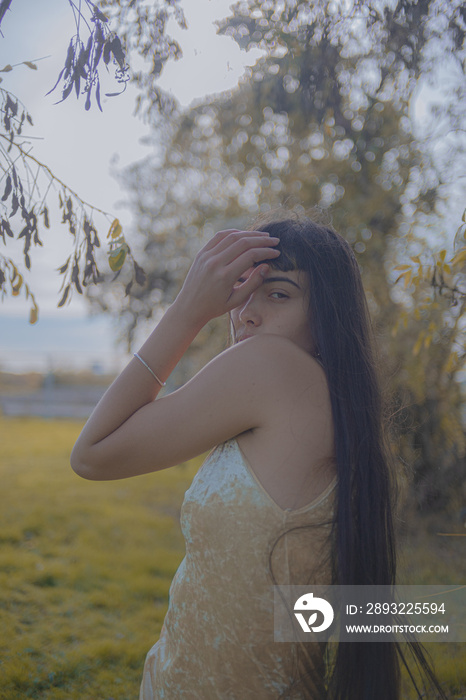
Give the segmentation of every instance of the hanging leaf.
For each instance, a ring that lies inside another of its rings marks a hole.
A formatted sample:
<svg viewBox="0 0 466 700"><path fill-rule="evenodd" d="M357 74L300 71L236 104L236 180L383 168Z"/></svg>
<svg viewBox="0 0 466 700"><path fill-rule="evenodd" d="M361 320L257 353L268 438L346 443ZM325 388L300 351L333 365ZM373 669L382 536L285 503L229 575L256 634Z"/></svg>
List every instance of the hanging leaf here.
<svg viewBox="0 0 466 700"><path fill-rule="evenodd" d="M12 210L10 216L14 216L18 210L19 204L18 198L16 194L13 194L12 201Z"/></svg>
<svg viewBox="0 0 466 700"><path fill-rule="evenodd" d="M136 282L141 286L145 285L146 279L146 274L142 268L134 261L134 269Z"/></svg>
<svg viewBox="0 0 466 700"><path fill-rule="evenodd" d="M12 295L14 296L18 296L23 283L23 278L20 274L16 274L11 283L12 291Z"/></svg>
<svg viewBox="0 0 466 700"><path fill-rule="evenodd" d="M9 174L7 177L5 189L3 196L1 201L6 201L10 194L12 190L12 182L11 177Z"/></svg>
<svg viewBox="0 0 466 700"><path fill-rule="evenodd" d="M109 266L113 272L118 272L123 266L128 252L128 248L127 244L123 244L123 245L117 248L109 254Z"/></svg>
<svg viewBox="0 0 466 700"><path fill-rule="evenodd" d="M13 238L14 236L13 232L12 231L8 220L6 219L2 219L1 225L3 230L9 237Z"/></svg>
<svg viewBox="0 0 466 700"><path fill-rule="evenodd" d="M118 36L115 36L111 43L111 49L114 56L121 70L123 70L125 66L125 57L121 42Z"/></svg>
<svg viewBox="0 0 466 700"><path fill-rule="evenodd" d="M112 42L107 39L104 46L103 53L103 59L106 66L110 62L111 54L111 46Z"/></svg>
<svg viewBox="0 0 466 700"><path fill-rule="evenodd" d="M63 68L60 73L56 82L53 88L46 93L46 97L47 96L56 89L62 77L65 70L65 68ZM28 122L29 120L29 114L28 116Z"/></svg>
<svg viewBox="0 0 466 700"><path fill-rule="evenodd" d="M12 66L9 64L8 64L2 69L0 69L0 72L9 72L13 70Z"/></svg>
<svg viewBox="0 0 466 700"><path fill-rule="evenodd" d="M82 294L82 288L80 283L79 274L80 273L78 260L76 257L72 272L71 279L74 284L76 289L79 294Z"/></svg>
<svg viewBox="0 0 466 700"><path fill-rule="evenodd" d="M47 206L44 206L42 213L44 218L44 225L48 230L50 227L49 214Z"/></svg>
<svg viewBox="0 0 466 700"><path fill-rule="evenodd" d="M114 219L107 235L107 238L117 239L121 234L122 232L122 227L118 219Z"/></svg>
<svg viewBox="0 0 466 700"><path fill-rule="evenodd" d="M67 299L70 289L70 285L67 285L65 288L64 292L61 299L58 304L58 307L62 307L65 303Z"/></svg>
<svg viewBox="0 0 466 700"><path fill-rule="evenodd" d="M70 260L70 256L67 261L62 267L58 268L58 272L61 274L64 274L68 268Z"/></svg>
<svg viewBox="0 0 466 700"><path fill-rule="evenodd" d="M33 70L37 70L37 65L32 62L28 61L25 61L22 63L28 67Z"/></svg>
<svg viewBox="0 0 466 700"><path fill-rule="evenodd" d="M29 322L31 325L35 324L38 320L38 308L35 304L30 311Z"/></svg>
<svg viewBox="0 0 466 700"><path fill-rule="evenodd" d="M96 90L96 99L99 109L102 113L103 110L102 109L100 98L100 83L101 82L97 81Z"/></svg>

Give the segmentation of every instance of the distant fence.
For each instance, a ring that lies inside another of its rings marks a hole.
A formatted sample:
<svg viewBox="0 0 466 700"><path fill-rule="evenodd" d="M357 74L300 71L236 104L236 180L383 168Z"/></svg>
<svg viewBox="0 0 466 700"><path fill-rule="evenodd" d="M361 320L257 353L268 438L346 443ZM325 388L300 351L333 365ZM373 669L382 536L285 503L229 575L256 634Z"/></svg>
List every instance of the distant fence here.
<svg viewBox="0 0 466 700"><path fill-rule="evenodd" d="M51 386L42 388L30 393L18 395L10 395L0 396L0 405L3 415L10 416L35 416L49 418L65 418L86 419L90 414L102 396L105 391L105 387L85 386Z"/></svg>

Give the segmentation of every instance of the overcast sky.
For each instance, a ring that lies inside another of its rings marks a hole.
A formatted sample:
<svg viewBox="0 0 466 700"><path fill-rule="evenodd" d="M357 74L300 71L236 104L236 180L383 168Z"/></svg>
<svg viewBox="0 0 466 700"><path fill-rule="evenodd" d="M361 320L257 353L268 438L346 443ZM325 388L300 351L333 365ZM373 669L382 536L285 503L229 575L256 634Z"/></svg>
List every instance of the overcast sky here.
<svg viewBox="0 0 466 700"><path fill-rule="evenodd" d="M88 112L84 111L84 100L77 102L73 95L62 104L53 104L61 98L59 89L49 96L45 94L54 84L63 65L69 41L75 30L73 16L67 0L14 0L1 26L5 37L0 38L0 67L37 59L38 71L33 71L23 65L16 66L12 72L0 74L3 79L1 86L17 95L33 116L34 128L28 128L35 157L47 164L55 174L86 201L118 216L128 231L132 214L122 206L124 195L111 172L144 157L149 150L141 141L149 128L133 115L136 91L130 87L122 96L102 99L103 114L95 107ZM70 251L70 238L65 226L53 221L50 231L43 230L44 248L33 250L31 275L28 280L36 294L40 309L40 320L33 328L27 327L28 307L23 295L0 303L0 369L24 369L28 364L32 367L92 363L99 355L114 356L112 332L106 319L101 318L86 322L87 310L86 303L75 294L70 306L60 309L56 308L61 280L55 271L66 259ZM182 46L184 58L167 66L160 82L162 87L171 91L183 106L204 95L229 89L237 83L246 65L254 63L259 54L242 52L230 38L217 36L213 21L228 14L231 0L185 0L183 4L188 22L188 31L180 30L174 23L169 29ZM66 318L62 339L58 328Z"/></svg>

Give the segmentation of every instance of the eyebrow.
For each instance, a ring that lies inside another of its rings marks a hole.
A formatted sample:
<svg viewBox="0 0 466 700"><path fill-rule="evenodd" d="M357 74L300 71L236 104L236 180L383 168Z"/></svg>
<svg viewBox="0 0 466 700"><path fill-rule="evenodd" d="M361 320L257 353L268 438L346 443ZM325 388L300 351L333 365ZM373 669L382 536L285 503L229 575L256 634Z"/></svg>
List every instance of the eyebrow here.
<svg viewBox="0 0 466 700"><path fill-rule="evenodd" d="M263 284L267 283L282 282L286 282L295 286L296 287L301 290L301 288L297 283L290 279L286 277L278 276L274 276L272 277L268 277L263 280Z"/></svg>

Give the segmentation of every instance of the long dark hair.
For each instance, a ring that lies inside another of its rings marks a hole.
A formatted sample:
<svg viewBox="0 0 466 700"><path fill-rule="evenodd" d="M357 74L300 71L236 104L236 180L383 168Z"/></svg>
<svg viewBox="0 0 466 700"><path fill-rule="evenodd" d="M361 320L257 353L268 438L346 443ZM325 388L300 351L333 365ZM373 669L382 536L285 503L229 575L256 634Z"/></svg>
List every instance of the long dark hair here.
<svg viewBox="0 0 466 700"><path fill-rule="evenodd" d="M280 215L275 211L256 220L250 230L266 231L280 239L277 248L282 252L278 258L268 262L272 268L284 271L299 269L308 273L310 284L309 321L316 351L325 371L330 394L334 427L334 455L337 472L336 507L332 530L332 583L342 585L395 585L396 562L393 508L396 480L385 429L384 409L377 368L378 364L369 314L357 260L348 242L330 227L289 212ZM398 700L400 696L400 659L407 665L400 645L393 643L340 643L328 669L328 697L334 700ZM419 645L410 642L409 648L416 661L439 692L444 697Z"/></svg>

